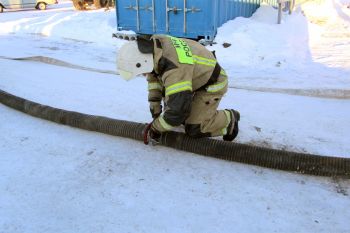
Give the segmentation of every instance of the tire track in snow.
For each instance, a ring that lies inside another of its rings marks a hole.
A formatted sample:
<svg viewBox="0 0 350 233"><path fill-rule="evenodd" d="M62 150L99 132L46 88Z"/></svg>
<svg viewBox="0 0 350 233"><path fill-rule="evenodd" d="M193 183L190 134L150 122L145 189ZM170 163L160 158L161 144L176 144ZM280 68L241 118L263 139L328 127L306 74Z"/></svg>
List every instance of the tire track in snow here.
<svg viewBox="0 0 350 233"><path fill-rule="evenodd" d="M324 98L341 99L350 99L350 90L336 89L300 89L278 88L255 87L239 86L229 86L229 88L236 89L241 89L251 91L277 93L295 95L303 96ZM73 64L57 59L44 56L21 57L17 58L13 58L4 56L0 56L1 59L13 60L18 61L28 61L37 62L69 68L88 71L108 74L119 75L119 73L115 71L108 70L104 70L77 65Z"/></svg>

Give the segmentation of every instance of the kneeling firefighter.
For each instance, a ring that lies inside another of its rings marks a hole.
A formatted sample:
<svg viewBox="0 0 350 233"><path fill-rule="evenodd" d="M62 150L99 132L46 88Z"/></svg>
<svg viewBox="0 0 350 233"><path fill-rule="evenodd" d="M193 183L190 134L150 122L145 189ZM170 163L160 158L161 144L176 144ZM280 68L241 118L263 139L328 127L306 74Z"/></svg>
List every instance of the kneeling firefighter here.
<svg viewBox="0 0 350 233"><path fill-rule="evenodd" d="M239 112L232 109L228 110L217 110L220 100L227 91L228 85L228 78L225 72L218 63L213 53L208 50L199 43L191 40L162 35L154 35L149 39L139 38L135 41L129 42L122 46L118 53L117 62L118 69L120 74L124 79L129 80L140 74L147 76L148 85L150 109L153 119L152 123L147 126L145 132L145 145L150 140L158 142L162 132L171 131L174 127L185 124L185 131L189 136L198 138L203 137L210 137L222 135L224 140L229 141L234 140L238 133L238 122L240 118ZM164 103L164 110L162 113L162 99Z"/></svg>

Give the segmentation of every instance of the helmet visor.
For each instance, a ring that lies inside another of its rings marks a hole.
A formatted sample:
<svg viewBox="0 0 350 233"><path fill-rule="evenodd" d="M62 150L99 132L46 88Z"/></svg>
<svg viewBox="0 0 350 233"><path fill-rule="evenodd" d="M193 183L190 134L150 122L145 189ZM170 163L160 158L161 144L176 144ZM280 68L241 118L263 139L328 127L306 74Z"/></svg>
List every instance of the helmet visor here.
<svg viewBox="0 0 350 233"><path fill-rule="evenodd" d="M134 78L135 78L135 76L132 72L121 70L120 69L118 70L120 75L124 80L128 81Z"/></svg>

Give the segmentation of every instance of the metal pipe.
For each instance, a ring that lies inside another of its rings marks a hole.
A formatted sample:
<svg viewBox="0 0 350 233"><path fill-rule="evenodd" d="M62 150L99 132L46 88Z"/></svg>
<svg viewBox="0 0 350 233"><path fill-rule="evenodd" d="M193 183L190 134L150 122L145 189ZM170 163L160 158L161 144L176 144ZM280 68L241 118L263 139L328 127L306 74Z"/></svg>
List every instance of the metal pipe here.
<svg viewBox="0 0 350 233"><path fill-rule="evenodd" d="M140 25L139 10L139 0L136 0L136 4L137 18L137 29L139 33L140 30Z"/></svg>
<svg viewBox="0 0 350 233"><path fill-rule="evenodd" d="M155 4L154 0L152 0L152 22L153 20L152 24L153 32L155 33L156 32L155 17Z"/></svg>
<svg viewBox="0 0 350 233"><path fill-rule="evenodd" d="M295 0L290 0L289 3L289 15L291 15L295 5Z"/></svg>
<svg viewBox="0 0 350 233"><path fill-rule="evenodd" d="M278 18L277 23L280 24L282 19L282 4L280 1L278 4Z"/></svg>
<svg viewBox="0 0 350 233"><path fill-rule="evenodd" d="M169 17L168 13L169 11L168 4L168 0L166 0L166 32L169 32Z"/></svg>
<svg viewBox="0 0 350 233"><path fill-rule="evenodd" d="M183 27L183 31L185 35L186 33L186 21L187 23L186 19L187 9L186 4L186 0L184 0L184 14L183 12L184 16L183 15L184 19L183 25L184 23Z"/></svg>

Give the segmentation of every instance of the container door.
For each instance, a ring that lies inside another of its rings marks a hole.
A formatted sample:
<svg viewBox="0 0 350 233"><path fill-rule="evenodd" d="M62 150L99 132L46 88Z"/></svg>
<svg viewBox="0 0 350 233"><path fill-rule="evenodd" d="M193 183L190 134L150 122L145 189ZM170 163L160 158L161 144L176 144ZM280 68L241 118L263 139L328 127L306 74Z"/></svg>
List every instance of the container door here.
<svg viewBox="0 0 350 233"><path fill-rule="evenodd" d="M175 36L197 38L197 32L202 30L210 25L211 14L204 15L206 10L210 9L210 7L204 7L208 2L208 0L165 0L165 7L166 11L165 22L165 32Z"/></svg>
<svg viewBox="0 0 350 233"><path fill-rule="evenodd" d="M209 1L199 0L201 1L195 0L184 0L184 11L183 28L183 32L185 36L193 37L192 33L199 35L204 37L210 34L209 31L211 31L213 26L212 15L213 11L211 5L212 5L211 0Z"/></svg>
<svg viewBox="0 0 350 233"><path fill-rule="evenodd" d="M141 34L169 34L175 36L193 38L204 37L208 36L213 37L216 30L214 20L214 10L213 8L215 1L211 0L117 0L116 3L118 30L131 30Z"/></svg>
<svg viewBox="0 0 350 233"><path fill-rule="evenodd" d="M118 30L132 30L138 33L151 34L155 33L156 28L155 21L155 9L154 2L158 0L119 0L116 5L117 11L117 18Z"/></svg>
<svg viewBox="0 0 350 233"><path fill-rule="evenodd" d="M171 34L174 35L181 35L183 30L183 20L184 14L183 1L185 0L165 0L166 4L165 8L166 12L166 23L165 27L166 32Z"/></svg>
<svg viewBox="0 0 350 233"><path fill-rule="evenodd" d="M136 19L137 17L137 2L134 0L117 0L116 2L116 6L117 20L118 30L132 30L136 32L138 27Z"/></svg>
<svg viewBox="0 0 350 233"><path fill-rule="evenodd" d="M144 33L151 34L155 33L156 32L155 15L155 11L156 7L154 5L155 0L139 0L139 6L137 14L138 19L139 23L139 31Z"/></svg>

